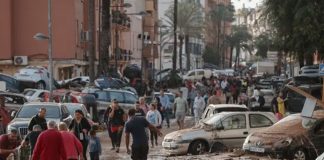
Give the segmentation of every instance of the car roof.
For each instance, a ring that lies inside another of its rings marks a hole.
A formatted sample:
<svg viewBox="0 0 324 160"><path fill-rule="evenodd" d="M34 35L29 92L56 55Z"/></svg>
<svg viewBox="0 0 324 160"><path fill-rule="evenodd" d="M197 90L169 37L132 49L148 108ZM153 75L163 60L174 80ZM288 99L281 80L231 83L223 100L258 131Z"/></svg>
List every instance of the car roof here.
<svg viewBox="0 0 324 160"><path fill-rule="evenodd" d="M0 91L0 95L8 95L15 96L26 97L22 94L16 93L7 92L4 92Z"/></svg>
<svg viewBox="0 0 324 160"><path fill-rule="evenodd" d="M164 94L169 95L175 95L173 93L169 92L164 92ZM154 92L154 94L160 94L160 92Z"/></svg>
<svg viewBox="0 0 324 160"><path fill-rule="evenodd" d="M85 106L81 103L61 103L64 105L70 107L81 106Z"/></svg>
<svg viewBox="0 0 324 160"><path fill-rule="evenodd" d="M1 73L0 74L1 75L2 75L15 79L13 76L7 74Z"/></svg>
<svg viewBox="0 0 324 160"><path fill-rule="evenodd" d="M222 108L241 108L248 109L247 106L243 105L233 104L211 104L207 107L212 107L213 109Z"/></svg>
<svg viewBox="0 0 324 160"><path fill-rule="evenodd" d="M58 106L59 107L63 105L61 103L49 102L28 102L23 105L25 106L40 105L45 106Z"/></svg>

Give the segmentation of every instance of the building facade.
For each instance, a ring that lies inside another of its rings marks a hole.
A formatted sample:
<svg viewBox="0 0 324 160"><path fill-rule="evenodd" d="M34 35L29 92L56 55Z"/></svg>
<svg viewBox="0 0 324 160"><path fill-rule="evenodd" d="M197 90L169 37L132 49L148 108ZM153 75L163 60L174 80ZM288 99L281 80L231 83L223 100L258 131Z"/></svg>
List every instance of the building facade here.
<svg viewBox="0 0 324 160"><path fill-rule="evenodd" d="M48 41L38 41L32 38L37 33L41 33L48 34L48 5L46 0L30 0L26 1L16 0L1 0L0 5L0 71L12 75L19 69L27 65L42 66L48 66ZM87 53L85 49L85 40L82 34L85 30L85 8L87 7L86 0L56 0L52 2L52 30L53 34L52 38L53 50L54 77L57 79L63 79L86 74L87 70ZM18 63L14 61L17 56L22 57L23 61Z"/></svg>

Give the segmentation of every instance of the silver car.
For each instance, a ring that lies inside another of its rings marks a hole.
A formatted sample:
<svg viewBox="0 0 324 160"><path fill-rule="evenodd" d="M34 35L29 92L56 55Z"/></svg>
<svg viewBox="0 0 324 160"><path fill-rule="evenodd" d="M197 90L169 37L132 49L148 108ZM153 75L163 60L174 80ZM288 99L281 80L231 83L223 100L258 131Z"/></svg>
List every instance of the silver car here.
<svg viewBox="0 0 324 160"><path fill-rule="evenodd" d="M229 148L240 148L248 134L252 133L262 128L265 128L272 125L277 121L273 113L267 112L222 112L217 114L212 117L207 119L198 125L192 128L177 131L167 134L164 138L162 145L164 149L168 154L172 155L185 154L190 153L194 155L201 154L208 151L223 151Z"/></svg>

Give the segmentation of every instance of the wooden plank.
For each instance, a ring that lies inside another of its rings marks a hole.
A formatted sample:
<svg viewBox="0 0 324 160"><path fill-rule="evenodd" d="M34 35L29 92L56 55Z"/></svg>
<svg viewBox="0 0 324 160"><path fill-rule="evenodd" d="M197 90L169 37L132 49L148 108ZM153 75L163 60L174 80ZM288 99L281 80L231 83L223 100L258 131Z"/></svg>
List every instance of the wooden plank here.
<svg viewBox="0 0 324 160"><path fill-rule="evenodd" d="M292 90L306 97L307 98L311 99L316 100L316 104L324 109L324 102L314 97L308 93L296 87L288 85L287 87Z"/></svg>

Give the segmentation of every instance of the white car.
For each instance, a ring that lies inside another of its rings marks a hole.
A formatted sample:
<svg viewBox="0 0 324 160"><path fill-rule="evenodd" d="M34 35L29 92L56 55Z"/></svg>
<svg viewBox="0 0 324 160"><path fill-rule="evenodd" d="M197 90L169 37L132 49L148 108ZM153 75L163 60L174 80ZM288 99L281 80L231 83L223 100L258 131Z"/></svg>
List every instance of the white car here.
<svg viewBox="0 0 324 160"><path fill-rule="evenodd" d="M80 77L75 77L73 78L60 81L58 81L58 84L63 85L61 84L72 82L80 84L85 84L85 85L89 83L90 81L90 80L89 76L78 76Z"/></svg>
<svg viewBox="0 0 324 160"><path fill-rule="evenodd" d="M36 88L39 89L49 89L49 74L48 70L44 67L38 66L28 66L24 68L19 70L20 71L13 76L21 83L33 83Z"/></svg>
<svg viewBox="0 0 324 160"><path fill-rule="evenodd" d="M26 97L29 102L43 102L45 97L44 97L46 93L49 94L50 92L46 90L36 89L25 89L23 93L25 97Z"/></svg>
<svg viewBox="0 0 324 160"><path fill-rule="evenodd" d="M183 80L192 80L192 81L196 80L200 80L204 77L206 78L210 78L212 75L213 74L211 70L203 69L194 69L196 70L192 70L188 72L188 73L183 76Z"/></svg>
<svg viewBox="0 0 324 160"><path fill-rule="evenodd" d="M324 160L324 153L322 154L318 157L317 156L316 160Z"/></svg>
<svg viewBox="0 0 324 160"><path fill-rule="evenodd" d="M192 128L182 130L173 132L166 135L162 143L162 146L167 153L172 155L185 154L190 153L194 155L201 154L208 151L223 151L230 148L241 148L243 143L245 139L249 134L266 127L272 126L276 121L274 114L270 112L221 112L208 119L204 121L199 125Z"/></svg>
<svg viewBox="0 0 324 160"><path fill-rule="evenodd" d="M213 105L215 104L209 104L211 105L207 106L203 113L201 117L201 121L202 121L211 117L218 113L223 112L239 112L237 111L243 112L248 111L248 110L247 106L243 105L233 104L219 104Z"/></svg>

